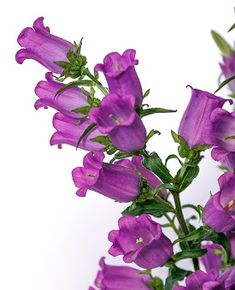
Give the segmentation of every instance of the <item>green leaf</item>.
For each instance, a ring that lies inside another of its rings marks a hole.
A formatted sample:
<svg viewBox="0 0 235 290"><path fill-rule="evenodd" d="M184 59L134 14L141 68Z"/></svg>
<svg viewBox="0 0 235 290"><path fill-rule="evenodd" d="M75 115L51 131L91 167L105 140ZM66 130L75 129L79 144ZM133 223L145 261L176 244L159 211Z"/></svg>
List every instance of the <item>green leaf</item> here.
<svg viewBox="0 0 235 290"><path fill-rule="evenodd" d="M138 216L145 213L157 217L159 217L168 212L174 212L174 209L171 204L165 201L159 197L156 201L155 199L148 200L141 202L135 202L130 206L125 209L122 213L123 215L127 215Z"/></svg>
<svg viewBox="0 0 235 290"><path fill-rule="evenodd" d="M97 136L91 139L91 140L95 142L99 143L103 145L108 145L112 144L108 136Z"/></svg>
<svg viewBox="0 0 235 290"><path fill-rule="evenodd" d="M228 78L221 83L214 93L215 94L216 93L222 88L230 82L235 79L235 75L233 76L229 78Z"/></svg>
<svg viewBox="0 0 235 290"><path fill-rule="evenodd" d="M145 141L146 139L146 144L154 135L158 134L159 136L161 134L158 130L152 129L148 134L148 136L147 134Z"/></svg>
<svg viewBox="0 0 235 290"><path fill-rule="evenodd" d="M91 123L84 131L80 137L77 143L76 148L77 149L79 145L83 138L89 134L89 132L91 132L96 126L96 124L95 123Z"/></svg>
<svg viewBox="0 0 235 290"><path fill-rule="evenodd" d="M165 162L165 166L167 166L168 161L172 159L177 159L182 167L183 163L178 156L174 154L170 154L166 159Z"/></svg>
<svg viewBox="0 0 235 290"><path fill-rule="evenodd" d="M70 62L60 61L55 61L54 63L63 68L63 69L66 68L69 63Z"/></svg>
<svg viewBox="0 0 235 290"><path fill-rule="evenodd" d="M145 167L149 169L153 172L165 183L173 182L175 181L168 169L163 163L161 159L156 152L154 152L150 154L150 156L144 159L143 164Z"/></svg>
<svg viewBox="0 0 235 290"><path fill-rule="evenodd" d="M172 290L175 283L179 281L182 281L185 277L191 273L192 272L174 266L174 267L169 270L169 273L165 283L165 290Z"/></svg>
<svg viewBox="0 0 235 290"><path fill-rule="evenodd" d="M229 29L227 32L228 32L232 31L235 27L235 22Z"/></svg>
<svg viewBox="0 0 235 290"><path fill-rule="evenodd" d="M192 241L196 242L197 241L201 241L204 234L207 233L208 233L208 229L206 229L206 228L202 226L197 229L184 236L179 238L180 239L175 240L173 244L175 244L179 242L185 242Z"/></svg>
<svg viewBox="0 0 235 290"><path fill-rule="evenodd" d="M205 254L206 254L207 250L205 249L195 249L191 250L186 250L179 252L172 257L172 259L176 262L180 260L186 259L190 259L197 258Z"/></svg>
<svg viewBox="0 0 235 290"><path fill-rule="evenodd" d="M172 130L171 129L171 134L174 141L175 142L179 144L178 150L180 157L185 158L186 156L187 158L190 152L190 149L185 139L181 136L176 133Z"/></svg>
<svg viewBox="0 0 235 290"><path fill-rule="evenodd" d="M72 110L72 112L76 113L80 113L84 115L88 115L89 112L91 108L90 106L83 106L85 107L80 107Z"/></svg>
<svg viewBox="0 0 235 290"><path fill-rule="evenodd" d="M152 281L151 282L150 286L151 286L153 290L164 290L164 285L162 280L158 277L154 277Z"/></svg>
<svg viewBox="0 0 235 290"><path fill-rule="evenodd" d="M150 89L149 89L147 90L146 90L143 96L143 98L146 98L150 93Z"/></svg>
<svg viewBox="0 0 235 290"><path fill-rule="evenodd" d="M173 110L161 108L150 108L146 109L140 111L140 116L143 117L153 114L158 113L172 113L177 111L178 110Z"/></svg>
<svg viewBox="0 0 235 290"><path fill-rule="evenodd" d="M197 176L199 172L199 166L189 166L186 170L183 176L180 180L179 183L180 183L179 188L178 186L180 192L187 188ZM176 178L177 180L177 177Z"/></svg>
<svg viewBox="0 0 235 290"><path fill-rule="evenodd" d="M233 51L231 47L227 41L220 35L216 32L212 30L211 33L212 36L217 46L220 50L223 56L227 56L226 57L230 55Z"/></svg>

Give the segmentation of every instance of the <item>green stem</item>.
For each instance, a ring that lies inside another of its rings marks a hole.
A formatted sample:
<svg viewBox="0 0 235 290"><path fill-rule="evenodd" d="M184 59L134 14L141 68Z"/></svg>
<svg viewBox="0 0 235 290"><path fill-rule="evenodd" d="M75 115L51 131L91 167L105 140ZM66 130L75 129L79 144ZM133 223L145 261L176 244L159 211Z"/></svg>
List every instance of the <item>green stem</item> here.
<svg viewBox="0 0 235 290"><path fill-rule="evenodd" d="M104 95L107 95L108 93L107 89L103 87L103 86L94 76L89 70L88 68L84 70L85 75L86 75L93 81L94 81L96 85Z"/></svg>
<svg viewBox="0 0 235 290"><path fill-rule="evenodd" d="M176 216L180 225L182 231L186 236L189 232L188 229L183 213L180 199L179 195L180 194L176 192L172 192L173 197L174 199L176 214ZM194 258L192 259L195 271L198 270L199 270L199 266L198 259L196 258ZM187 247L189 248L191 247L191 243L187 243Z"/></svg>
<svg viewBox="0 0 235 290"><path fill-rule="evenodd" d="M179 236L180 234L179 230L178 230L173 221L167 213L164 214L165 217L169 223L169 224L177 235Z"/></svg>

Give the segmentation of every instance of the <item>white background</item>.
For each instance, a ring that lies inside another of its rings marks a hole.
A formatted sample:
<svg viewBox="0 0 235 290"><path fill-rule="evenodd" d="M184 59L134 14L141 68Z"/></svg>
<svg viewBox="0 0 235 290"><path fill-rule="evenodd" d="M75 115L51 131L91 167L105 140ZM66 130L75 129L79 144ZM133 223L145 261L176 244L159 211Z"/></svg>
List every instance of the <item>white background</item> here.
<svg viewBox="0 0 235 290"><path fill-rule="evenodd" d="M144 90L151 88L150 104L154 106L178 109L177 113L146 118L146 127L159 129L163 134L151 141L149 149L156 150L164 159L168 154L176 152L176 146L171 140L170 129L177 130L179 121L190 95L190 90L185 88L188 83L197 88L213 92L217 86L220 55L210 36L210 29L215 29L225 35L227 30L234 21L234 1L196 0L135 1L127 0L111 1L106 0L92 1L4 1L1 5L0 27L1 31L1 92L0 122L1 126L1 160L0 223L0 290L85 290L92 284L98 269L98 259L104 255L108 263L118 263L122 260L107 256L107 250L110 245L106 238L109 230L117 228L117 220L125 207L93 192L89 192L86 198L77 198L70 173L73 168L80 165L84 152L76 150L72 147L66 146L61 150L49 146L49 138L54 131L51 124L52 110L35 111L33 105L35 100L34 89L37 82L44 78L45 69L35 62L27 61L21 66L14 61L14 56L19 47L16 42L17 36L24 27L30 26L38 16L43 16L52 33L72 41L85 37L83 51L87 56L91 68L111 51L123 52L126 48L135 48L140 62L137 68ZM209 192L217 189L217 178L220 174L216 167L216 163L210 160L209 153L201 165L201 171L197 180L182 196L185 202L205 203L209 196ZM235 32L231 32L227 37L232 43ZM163 278L165 272L158 271ZM221 95L226 96L225 89Z"/></svg>

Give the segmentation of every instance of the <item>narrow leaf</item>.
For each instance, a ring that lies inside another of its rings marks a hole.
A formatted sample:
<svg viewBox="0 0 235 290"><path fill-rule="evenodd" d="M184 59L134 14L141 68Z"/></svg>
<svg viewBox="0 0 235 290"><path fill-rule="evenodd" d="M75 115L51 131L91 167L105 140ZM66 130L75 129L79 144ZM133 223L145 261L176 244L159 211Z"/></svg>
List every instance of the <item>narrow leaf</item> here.
<svg viewBox="0 0 235 290"><path fill-rule="evenodd" d="M91 123L84 131L80 137L77 143L76 148L77 149L79 145L83 138L89 134L89 132L91 132L96 126L96 124L95 123Z"/></svg>
<svg viewBox="0 0 235 290"><path fill-rule="evenodd" d="M153 172L165 183L173 182L175 181L168 169L163 163L161 159L156 152L152 152L150 156L144 159L143 164L145 167L149 169Z"/></svg>
<svg viewBox="0 0 235 290"><path fill-rule="evenodd" d="M179 252L172 257L172 259L176 262L183 259L190 259L197 258L205 254L206 254L207 250L205 249L194 249L192 250L186 250Z"/></svg>
<svg viewBox="0 0 235 290"><path fill-rule="evenodd" d="M173 244L175 244L179 242L195 241L195 242L200 240L203 235L209 231L202 226L197 229L191 232L187 235L176 240L175 240Z"/></svg>
<svg viewBox="0 0 235 290"><path fill-rule="evenodd" d="M141 109L140 116L143 117L153 114L158 113L172 113L178 111L176 110L167 109L161 108L150 108L142 110Z"/></svg>
<svg viewBox="0 0 235 290"><path fill-rule="evenodd" d="M228 78L221 83L214 93L215 94L216 93L222 88L230 82L235 79L235 75L233 76L229 78Z"/></svg>
<svg viewBox="0 0 235 290"><path fill-rule="evenodd" d="M222 54L223 55L227 57L228 56L232 53L232 49L228 42L220 35L216 32L212 30L211 33L212 36L217 46L220 50Z"/></svg>
<svg viewBox="0 0 235 290"><path fill-rule="evenodd" d="M229 29L227 32L228 32L232 31L235 27L235 22Z"/></svg>

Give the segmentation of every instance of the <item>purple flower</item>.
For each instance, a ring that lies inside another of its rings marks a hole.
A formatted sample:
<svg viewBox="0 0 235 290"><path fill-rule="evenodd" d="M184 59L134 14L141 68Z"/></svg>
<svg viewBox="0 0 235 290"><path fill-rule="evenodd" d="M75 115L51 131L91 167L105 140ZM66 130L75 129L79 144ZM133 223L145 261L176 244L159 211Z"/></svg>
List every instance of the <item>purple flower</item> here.
<svg viewBox="0 0 235 290"><path fill-rule="evenodd" d="M142 290L147 290L152 289L148 285L151 281L151 277L147 274L140 274L139 270L130 267L124 266L113 266L105 264L104 258L101 258L99 262L101 269L98 273L95 281L95 285L98 289L105 290ZM94 290L96 289L90 286L89 290Z"/></svg>
<svg viewBox="0 0 235 290"><path fill-rule="evenodd" d="M202 245L202 248L207 250L207 253L201 257L199 258L201 263L204 265L206 272L208 272L213 269L214 270L218 273L220 272L222 261L222 253L223 249L221 245L215 244L211 242L207 242L207 243Z"/></svg>
<svg viewBox="0 0 235 290"><path fill-rule="evenodd" d="M67 89L61 93L56 96L56 94L64 85L53 80L53 76L52 73L48 73L44 76L46 77L46 81L40 81L37 85L35 89L35 93L39 98L35 103L35 108L38 109L42 107L47 108L48 106L53 108L59 111L65 115L69 117L75 118L77 119L85 115L79 114L71 111L77 108L83 107L88 105L87 100L87 96L85 96L79 88L73 87Z"/></svg>
<svg viewBox="0 0 235 290"><path fill-rule="evenodd" d="M219 109L214 110L212 114L211 115L211 138L214 146L215 146L228 152L235 152L235 112L231 113L223 109L219 108Z"/></svg>
<svg viewBox="0 0 235 290"><path fill-rule="evenodd" d="M154 268L158 267L163 266L172 255L173 253L173 247L171 242L162 232L161 228L159 224L151 220L150 216L143 214L138 217L128 216L124 216L120 218L118 222L119 226L119 230L114 230L110 232L108 238L113 244L109 250L109 253L113 256L123 255L124 262L129 263L134 262L139 266L143 268Z"/></svg>
<svg viewBox="0 0 235 290"><path fill-rule="evenodd" d="M73 118L68 117L59 112L54 115L53 122L54 127L57 131L52 135L50 142L51 145L58 145L60 148L62 144L66 144L77 147L78 140L84 131L92 122L88 119L81 120L77 120ZM78 147L82 149L90 151L90 150L95 151L101 150L105 147L99 143L92 141L92 139L98 136L103 135L95 128L87 134L80 142Z"/></svg>
<svg viewBox="0 0 235 290"><path fill-rule="evenodd" d="M142 87L137 74L134 66L138 64L138 62L135 58L136 51L132 49L127 49L121 56L118 52L113 52L107 55L103 60L104 64L97 64L95 67L95 71L102 71L106 78L109 88L110 93L114 93L120 95L133 95L135 98L135 105L141 106L143 97Z"/></svg>
<svg viewBox="0 0 235 290"><path fill-rule="evenodd" d="M182 118L181 121L178 132L187 142L190 148L194 147L198 145L211 145L210 131L210 118L212 111L217 108L221 108L227 100L216 96L207 92L196 89L191 88L192 92L191 98Z"/></svg>
<svg viewBox="0 0 235 290"><path fill-rule="evenodd" d="M40 63L51 71L58 74L62 73L63 69L54 62L57 61L67 61L67 54L68 50L76 50L73 44L63 39L58 37L51 34L49 27L45 27L43 23L43 17L39 17L33 24L33 28L28 27L23 30L18 37L18 42L23 49L20 49L16 54L16 60L19 64L23 63L25 59L33 59Z"/></svg>
<svg viewBox="0 0 235 290"><path fill-rule="evenodd" d="M89 114L90 119L96 123L100 132L104 134L108 134L111 141L116 147L122 151L127 152L138 150L143 148L145 144L146 130L140 118L137 114L134 109L134 105L135 99L133 95L128 95L120 96L116 94L107 94L103 99L99 108L92 108Z"/></svg>
<svg viewBox="0 0 235 290"><path fill-rule="evenodd" d="M228 169L229 171L234 172L235 168L235 152L228 152L224 150L217 147L216 147L212 149L211 154L212 158L217 161L218 161Z"/></svg>
<svg viewBox="0 0 235 290"><path fill-rule="evenodd" d="M224 76L225 76L226 79L231 77L235 75L235 53L232 53L228 56L224 56L223 59L223 63L220 63L220 66ZM228 85L229 87L232 92L235 93L235 80L233 80L228 83Z"/></svg>
<svg viewBox="0 0 235 290"><path fill-rule="evenodd" d="M231 268L227 270L222 274L219 276L217 272L213 270L209 271L211 272L206 273L200 270L193 273L186 278L186 286L178 286L174 287L174 290L234 290L235 284L235 267L231 267Z"/></svg>
<svg viewBox="0 0 235 290"><path fill-rule="evenodd" d="M149 185L152 189L155 189L161 185L162 183L158 177L153 173L145 167L142 165L143 156L139 155L138 156L134 156L131 161L127 159L123 159L116 162L116 164L119 164L123 166L129 167L135 169L138 175L146 179ZM163 198L164 197L166 199L168 194L166 190L162 190L161 193Z"/></svg>
<svg viewBox="0 0 235 290"><path fill-rule="evenodd" d="M76 192L78 196L85 196L88 189L90 189L117 201L122 202L127 202L131 201L136 198L139 194L140 186L140 177L137 175L135 170L118 164L103 163L104 155L102 152L95 152L97 153L90 152L84 157L83 164L85 166L76 168L72 171L72 175L75 185L80 189Z"/></svg>
<svg viewBox="0 0 235 290"><path fill-rule="evenodd" d="M226 232L231 230L235 228L235 176L232 172L227 172L222 175L218 180L220 188L220 191L211 197L205 206L203 214L203 218L205 223L217 232Z"/></svg>

